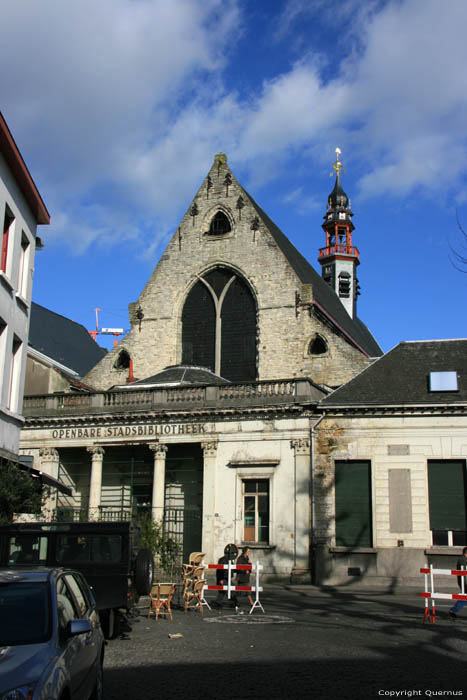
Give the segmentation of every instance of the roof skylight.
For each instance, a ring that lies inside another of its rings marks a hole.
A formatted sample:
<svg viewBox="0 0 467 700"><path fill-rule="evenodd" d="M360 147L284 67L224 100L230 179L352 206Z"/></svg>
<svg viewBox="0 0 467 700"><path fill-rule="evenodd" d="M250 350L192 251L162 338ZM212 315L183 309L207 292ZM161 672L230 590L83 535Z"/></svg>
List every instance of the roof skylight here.
<svg viewBox="0 0 467 700"><path fill-rule="evenodd" d="M458 377L456 371L439 371L437 372L430 372L429 377L429 391L433 392L438 391L444 392L449 391L458 391Z"/></svg>

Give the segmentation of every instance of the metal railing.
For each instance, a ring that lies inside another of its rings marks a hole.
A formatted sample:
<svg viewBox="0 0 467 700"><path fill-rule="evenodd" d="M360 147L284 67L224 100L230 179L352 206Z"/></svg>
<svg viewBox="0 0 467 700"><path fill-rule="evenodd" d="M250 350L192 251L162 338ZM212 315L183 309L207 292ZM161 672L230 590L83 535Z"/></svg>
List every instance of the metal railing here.
<svg viewBox="0 0 467 700"><path fill-rule="evenodd" d="M319 249L319 257L323 257L331 255L340 254L349 255L359 257L359 253L358 249L354 246L343 244L335 244Z"/></svg>

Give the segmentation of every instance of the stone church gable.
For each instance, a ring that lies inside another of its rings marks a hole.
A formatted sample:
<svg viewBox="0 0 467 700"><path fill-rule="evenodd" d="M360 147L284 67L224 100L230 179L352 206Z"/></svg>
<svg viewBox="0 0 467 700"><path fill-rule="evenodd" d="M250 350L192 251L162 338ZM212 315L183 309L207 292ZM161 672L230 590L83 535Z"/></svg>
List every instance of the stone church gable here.
<svg viewBox="0 0 467 700"><path fill-rule="evenodd" d="M372 348L365 348L364 332L351 319L334 293L240 185L231 171L224 154L219 153L137 301L129 306L131 329L128 335L87 374L86 382L101 390L124 383L129 375L129 360L134 378L143 379L157 373L167 366L183 363L202 364L202 357L213 371L224 376L228 362L233 382L241 379L242 371L234 366L233 354L245 352L249 359L243 380L287 378L309 376L316 382L336 386L348 380L367 365ZM191 346L215 343L206 335L215 334L215 315L225 315L222 327L222 348L191 353ZM241 323L241 302L250 321L246 339ZM320 352L314 353L316 337L321 339ZM197 298L206 312L197 311ZM251 318L253 306L256 314L256 323ZM333 324L333 316L339 316L339 323ZM227 317L231 333L226 333ZM228 358L227 345L233 348ZM203 322L210 330L202 331ZM216 293L212 284L220 287Z"/></svg>

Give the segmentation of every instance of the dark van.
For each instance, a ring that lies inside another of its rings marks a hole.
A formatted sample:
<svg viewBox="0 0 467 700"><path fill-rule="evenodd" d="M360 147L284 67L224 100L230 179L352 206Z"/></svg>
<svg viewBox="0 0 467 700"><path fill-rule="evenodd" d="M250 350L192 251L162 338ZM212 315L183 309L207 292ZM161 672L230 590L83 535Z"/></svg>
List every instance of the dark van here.
<svg viewBox="0 0 467 700"><path fill-rule="evenodd" d="M48 523L38 522L18 523L0 526L0 566L17 568L42 566L55 567L59 566L70 567L81 572L93 590L105 635L109 639L115 634L119 611L131 611L141 595L148 595L151 589L153 574L153 557L150 550L140 548L141 534L139 525L134 521L116 522L58 522Z"/></svg>

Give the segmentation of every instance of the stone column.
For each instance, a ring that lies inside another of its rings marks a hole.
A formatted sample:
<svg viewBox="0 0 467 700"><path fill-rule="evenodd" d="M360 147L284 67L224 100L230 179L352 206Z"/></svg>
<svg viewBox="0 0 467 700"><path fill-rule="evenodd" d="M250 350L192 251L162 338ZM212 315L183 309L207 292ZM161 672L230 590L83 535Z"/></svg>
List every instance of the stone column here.
<svg viewBox="0 0 467 700"><path fill-rule="evenodd" d="M310 457L310 439L306 438L290 440L290 447L295 450L294 480L295 488L294 501L294 562L291 574L293 582L309 581L310 575L311 510L310 474L311 470Z"/></svg>
<svg viewBox="0 0 467 700"><path fill-rule="evenodd" d="M58 480L59 468L59 453L55 448L51 447L39 449L39 454L40 464L39 469L44 473ZM55 489L50 489L47 497L43 505L42 510L47 520L52 519L54 509L56 510L58 493Z"/></svg>
<svg viewBox="0 0 467 700"><path fill-rule="evenodd" d="M92 456L92 461L90 482L89 501L88 513L90 520L99 520L99 508L101 500L102 472L102 468L104 455L104 451L103 447L91 446L86 449Z"/></svg>
<svg viewBox="0 0 467 700"><path fill-rule="evenodd" d="M216 459L218 442L213 441L200 443L204 453L203 486L203 512L202 535L202 549L206 556L205 561L210 562L214 562L214 555L216 542L215 501L216 479Z"/></svg>
<svg viewBox="0 0 467 700"><path fill-rule="evenodd" d="M154 521L163 522L164 515L165 495L165 477L166 455L168 449L167 445L159 443L152 443L148 446L154 453L154 470L153 481L152 504L152 517Z"/></svg>

